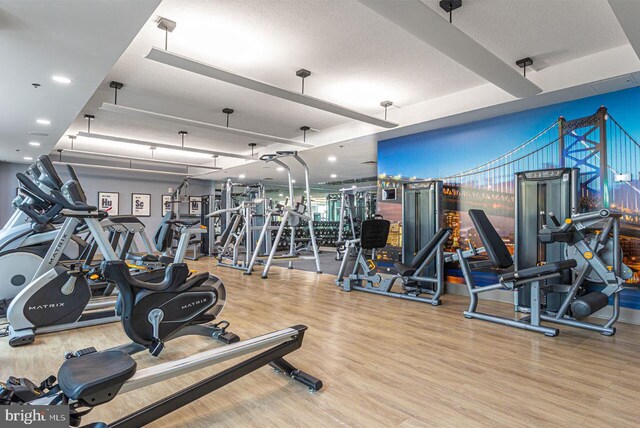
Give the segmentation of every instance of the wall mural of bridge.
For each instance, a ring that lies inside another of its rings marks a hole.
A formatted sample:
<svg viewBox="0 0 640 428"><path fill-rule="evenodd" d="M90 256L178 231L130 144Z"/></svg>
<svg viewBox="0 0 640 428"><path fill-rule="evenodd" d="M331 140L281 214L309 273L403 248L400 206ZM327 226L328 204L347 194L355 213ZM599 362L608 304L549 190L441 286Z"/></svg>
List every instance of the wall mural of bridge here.
<svg viewBox="0 0 640 428"><path fill-rule="evenodd" d="M606 207L623 212L623 249L626 262L636 273L632 281L640 283L640 136L640 87L626 90L517 113L473 123L382 141L378 145L379 188L400 187L402 182L437 178L444 181L444 207L446 223L455 230L448 245L452 248L469 240L478 241L466 212L471 208L482 208L489 214L507 245L513 247L515 172L562 167L580 168L581 196L581 209L585 211ZM379 201L379 212L395 224L384 257L392 260L398 257L402 230L400 196L394 201ZM626 293L622 305L640 308L640 293ZM449 281L459 281L454 276Z"/></svg>

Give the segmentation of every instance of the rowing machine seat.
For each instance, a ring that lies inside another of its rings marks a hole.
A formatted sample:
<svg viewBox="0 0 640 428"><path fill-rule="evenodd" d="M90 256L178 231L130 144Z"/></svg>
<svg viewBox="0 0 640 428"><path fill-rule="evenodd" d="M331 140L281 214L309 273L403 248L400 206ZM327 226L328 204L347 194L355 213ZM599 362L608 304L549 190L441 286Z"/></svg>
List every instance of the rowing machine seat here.
<svg viewBox="0 0 640 428"><path fill-rule="evenodd" d="M109 351L96 352L66 360L58 370L58 383L63 393L71 399L80 401L89 406L94 406L105 403L113 399L127 380L131 378L136 372L136 362L127 354L121 351L113 350Z"/></svg>

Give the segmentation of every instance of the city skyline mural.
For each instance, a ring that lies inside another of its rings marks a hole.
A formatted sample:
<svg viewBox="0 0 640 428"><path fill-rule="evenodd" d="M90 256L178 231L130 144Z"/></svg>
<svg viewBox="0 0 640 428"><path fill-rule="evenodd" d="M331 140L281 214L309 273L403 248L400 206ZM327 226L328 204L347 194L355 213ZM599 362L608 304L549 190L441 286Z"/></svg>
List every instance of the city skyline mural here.
<svg viewBox="0 0 640 428"><path fill-rule="evenodd" d="M389 262L399 257L402 238L402 183L428 179L443 180L443 220L446 226L455 228L452 238L447 244L449 250L461 245L466 248L469 241L479 244L467 212L471 207L485 210L503 239L513 252L514 232L514 208L515 172L567 167L580 168L580 209L586 212L603 206L622 212L622 245L625 257L623 261L635 271L631 282L640 282L640 144L640 88L633 88L501 116L481 121L380 141L378 145L378 176L380 189L396 189L396 200L378 199L378 212L392 222L392 232L384 256ZM623 306L640 308L640 292L625 289L622 300ZM448 282L462 282L458 271L449 270ZM630 173L630 181L619 178ZM485 276L487 284L493 279Z"/></svg>

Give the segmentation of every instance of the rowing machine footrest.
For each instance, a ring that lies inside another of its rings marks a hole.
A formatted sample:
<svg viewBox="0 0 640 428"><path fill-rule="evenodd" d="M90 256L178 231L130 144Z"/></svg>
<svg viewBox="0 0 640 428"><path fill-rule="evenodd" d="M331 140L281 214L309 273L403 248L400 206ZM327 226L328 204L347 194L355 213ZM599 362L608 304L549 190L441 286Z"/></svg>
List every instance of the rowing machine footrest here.
<svg viewBox="0 0 640 428"><path fill-rule="evenodd" d="M606 294L596 291L595 291L574 300L571 304L571 310L574 318L579 319L585 318L608 306L608 297Z"/></svg>

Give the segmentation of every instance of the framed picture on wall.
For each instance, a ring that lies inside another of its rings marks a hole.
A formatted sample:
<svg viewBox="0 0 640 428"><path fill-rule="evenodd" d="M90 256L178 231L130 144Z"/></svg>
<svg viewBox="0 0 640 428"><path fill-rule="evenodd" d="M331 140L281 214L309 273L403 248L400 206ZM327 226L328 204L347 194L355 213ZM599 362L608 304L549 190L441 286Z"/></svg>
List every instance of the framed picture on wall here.
<svg viewBox="0 0 640 428"><path fill-rule="evenodd" d="M202 197L200 196L190 196L189 199L189 214L192 215L200 215L201 213L201 209Z"/></svg>
<svg viewBox="0 0 640 428"><path fill-rule="evenodd" d="M161 212L163 217L169 212L172 210L171 201L171 195L162 195L162 208Z"/></svg>
<svg viewBox="0 0 640 428"><path fill-rule="evenodd" d="M132 211L132 215L142 217L149 217L151 214L151 194L136 194L135 192L132 196L132 205L131 203Z"/></svg>
<svg viewBox="0 0 640 428"><path fill-rule="evenodd" d="M119 215L119 192L98 192L98 206L99 210L107 211L111 215Z"/></svg>

